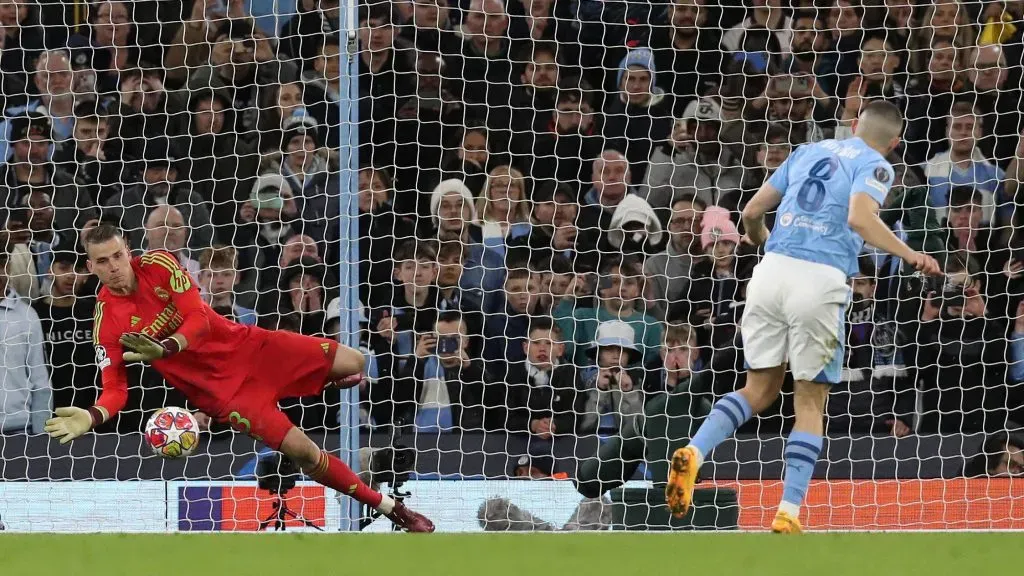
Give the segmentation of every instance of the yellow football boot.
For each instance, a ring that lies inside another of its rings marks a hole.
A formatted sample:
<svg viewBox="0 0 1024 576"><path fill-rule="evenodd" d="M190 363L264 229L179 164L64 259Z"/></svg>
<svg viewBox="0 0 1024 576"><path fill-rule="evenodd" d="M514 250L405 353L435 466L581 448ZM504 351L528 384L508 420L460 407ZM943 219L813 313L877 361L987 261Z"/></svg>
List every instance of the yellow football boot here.
<svg viewBox="0 0 1024 576"><path fill-rule="evenodd" d="M686 515L692 503L694 489L699 469L697 452L692 446L686 446L675 451L672 458L668 481L665 491L665 498L671 512L676 518L681 518Z"/></svg>
<svg viewBox="0 0 1024 576"><path fill-rule="evenodd" d="M771 524L771 529L773 533L782 534L798 534L802 533L802 527L798 518L794 517L783 511L778 511L774 519Z"/></svg>

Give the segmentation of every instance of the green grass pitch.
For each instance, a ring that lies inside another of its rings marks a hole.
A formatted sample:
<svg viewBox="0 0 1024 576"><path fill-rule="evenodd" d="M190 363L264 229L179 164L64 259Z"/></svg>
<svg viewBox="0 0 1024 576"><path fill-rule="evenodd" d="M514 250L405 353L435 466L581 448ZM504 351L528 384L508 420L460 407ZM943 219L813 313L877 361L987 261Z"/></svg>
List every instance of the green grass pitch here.
<svg viewBox="0 0 1024 576"><path fill-rule="evenodd" d="M545 574L561 576L610 576L680 574L769 576L802 574L870 576L880 574L998 574L1019 563L1013 556L1020 548L1022 534L966 533L807 534L796 538L766 534L677 533L356 535L240 534L166 535L56 535L0 534L0 574L7 576L36 576L41 574L118 576L177 575L330 575L491 576Z"/></svg>

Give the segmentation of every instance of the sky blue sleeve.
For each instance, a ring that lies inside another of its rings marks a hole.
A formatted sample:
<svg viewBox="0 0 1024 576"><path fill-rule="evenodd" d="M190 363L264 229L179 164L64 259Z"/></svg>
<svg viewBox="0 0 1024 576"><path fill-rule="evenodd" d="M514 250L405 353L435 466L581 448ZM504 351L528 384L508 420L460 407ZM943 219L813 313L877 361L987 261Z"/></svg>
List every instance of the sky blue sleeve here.
<svg viewBox="0 0 1024 576"><path fill-rule="evenodd" d="M894 172L891 166L886 162L868 162L859 166L855 172L851 189L851 194L862 193L867 193L882 206L894 180Z"/></svg>
<svg viewBox="0 0 1024 576"><path fill-rule="evenodd" d="M779 191L780 195L784 196L788 185L789 177L788 175L790 163L796 158L801 149L797 147L789 156L769 178L768 183Z"/></svg>

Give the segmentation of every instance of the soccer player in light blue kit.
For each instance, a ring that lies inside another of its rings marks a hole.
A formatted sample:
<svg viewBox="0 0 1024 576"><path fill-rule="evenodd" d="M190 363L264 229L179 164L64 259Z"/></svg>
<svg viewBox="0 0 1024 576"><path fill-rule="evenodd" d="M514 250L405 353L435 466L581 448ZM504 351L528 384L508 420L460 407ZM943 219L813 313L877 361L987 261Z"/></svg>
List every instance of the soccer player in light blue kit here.
<svg viewBox="0 0 1024 576"><path fill-rule="evenodd" d="M767 241L764 259L757 265L747 288L747 299L741 325L745 358L749 368L745 387L720 399L689 444L674 453L665 496L672 513L681 518L689 509L698 471L706 455L750 418L772 404L779 395L788 364L794 378L796 423L786 443L783 499L770 528L776 533L800 533L799 512L822 446L824 408L829 386L839 381L844 357L844 318L851 291L847 279L858 271L857 257L866 242L905 261L926 275L942 274L936 259L909 249L877 216L895 176L885 156L898 145L903 122L898 109L888 102L876 101L864 107L853 124L854 136L843 141L830 140L799 146L752 198L743 212L747 243L757 246ZM769 237L763 215L778 206L776 224Z"/></svg>

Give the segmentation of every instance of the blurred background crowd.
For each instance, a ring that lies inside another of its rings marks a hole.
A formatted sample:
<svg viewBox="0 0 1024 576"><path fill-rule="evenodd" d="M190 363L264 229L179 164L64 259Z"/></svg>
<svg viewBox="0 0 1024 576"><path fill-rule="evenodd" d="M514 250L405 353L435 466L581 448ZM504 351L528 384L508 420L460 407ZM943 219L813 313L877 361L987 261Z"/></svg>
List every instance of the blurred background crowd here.
<svg viewBox="0 0 1024 576"><path fill-rule="evenodd" d="M861 105L886 98L905 110L904 142L890 159L898 174L882 217L913 246L940 257L948 276L938 283L922 282L886 253L864 252L848 312L846 369L828 404L828 433L904 435L1007 430L1024 421L1024 241L1019 192L1024 173L1022 75L1024 3L945 0L685 0L609 2L586 0L368 0L357 9L358 101L347 95L348 46L338 0L227 0L100 2L0 0L0 191L3 243L0 427L4 433L38 433L52 406L89 406L98 393L91 327L97 285L84 266L80 234L100 220L120 224L135 250L166 249L178 257L217 312L246 324L342 338L344 312L358 313L369 370L361 388L361 422L423 432L502 431L527 436L536 446L582 435L643 433L646 404L663 395L688 394L695 413L743 383L742 315L746 283L759 255L740 241L739 212L765 179L802 143L847 136ZM185 402L152 371L134 366L131 408L104 428L136 432L148 410ZM292 402L292 417L305 427L338 429L338 396ZM339 284L343 242L358 229L358 303ZM776 435L789 424L787 397L742 431ZM350 161L352 131L358 135L358 175ZM354 201L357 221L342 213Z"/></svg>

